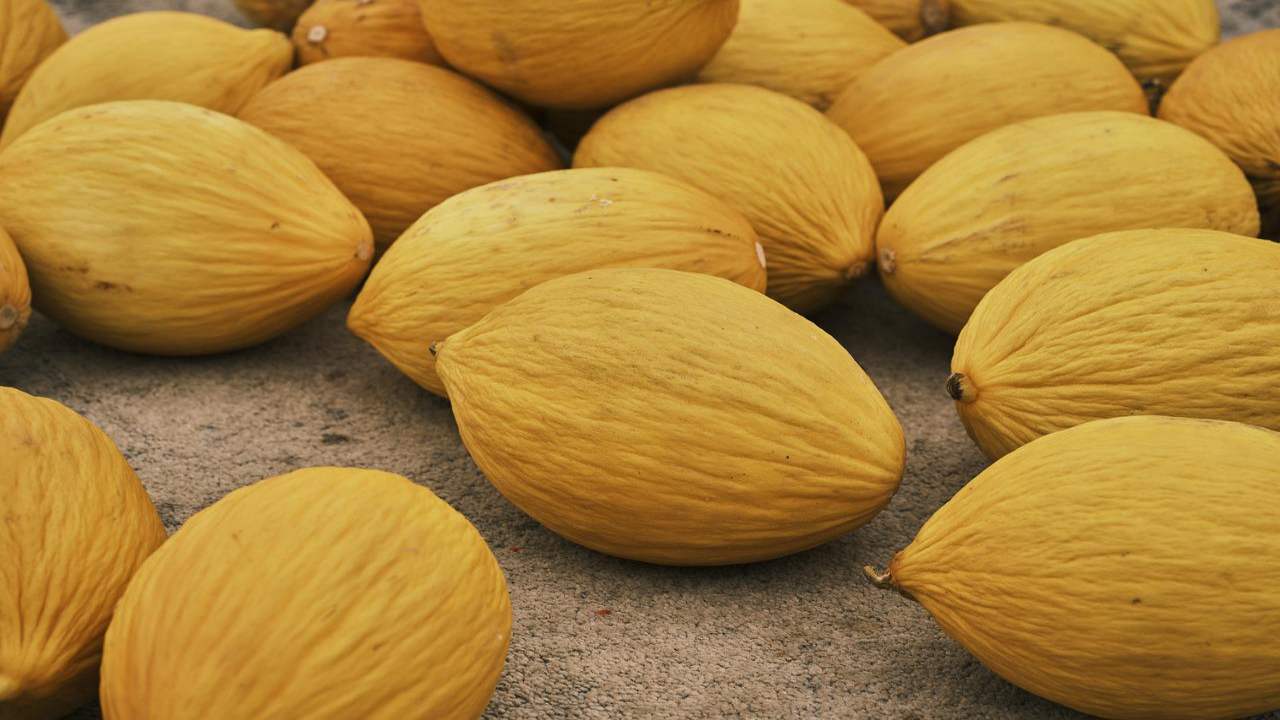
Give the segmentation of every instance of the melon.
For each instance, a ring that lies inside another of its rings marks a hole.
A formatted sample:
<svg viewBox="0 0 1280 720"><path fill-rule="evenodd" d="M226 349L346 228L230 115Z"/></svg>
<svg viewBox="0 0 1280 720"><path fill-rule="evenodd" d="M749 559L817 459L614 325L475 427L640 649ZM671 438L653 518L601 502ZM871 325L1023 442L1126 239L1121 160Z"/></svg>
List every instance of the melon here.
<svg viewBox="0 0 1280 720"><path fill-rule="evenodd" d="M843 0L847 3L861 9L907 42L914 42L947 29L950 23L950 0Z"/></svg>
<svg viewBox="0 0 1280 720"><path fill-rule="evenodd" d="M306 9L311 5L313 0L234 0L234 4L244 16L256 23L284 32L288 32ZM356 3L365 0L351 0Z"/></svg>
<svg viewBox="0 0 1280 720"><path fill-rule="evenodd" d="M12 346L28 323L30 315L31 295L29 281L25 265L17 249L8 233L0 227L0 353Z"/></svg>
<svg viewBox="0 0 1280 720"><path fill-rule="evenodd" d="M0 3L0 123L3 123L11 105L31 74L40 63L68 39L55 11L45 0L6 0Z"/></svg>
<svg viewBox="0 0 1280 720"><path fill-rule="evenodd" d="M445 64L422 22L418 0L318 0L300 16L291 36L301 65L339 57L358 56L392 57L440 65Z"/></svg>

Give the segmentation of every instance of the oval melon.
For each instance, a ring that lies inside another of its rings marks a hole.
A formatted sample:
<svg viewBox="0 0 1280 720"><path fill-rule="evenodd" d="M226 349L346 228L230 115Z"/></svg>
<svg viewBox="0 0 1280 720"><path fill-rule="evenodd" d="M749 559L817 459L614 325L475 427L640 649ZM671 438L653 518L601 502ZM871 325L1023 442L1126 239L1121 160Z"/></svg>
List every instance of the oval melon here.
<svg viewBox="0 0 1280 720"><path fill-rule="evenodd" d="M884 27L856 8L835 0L741 0L740 18L731 36L699 76L700 81L753 84L784 93L822 110L830 106L838 94L864 70L885 56L904 47L904 43Z"/></svg>
<svg viewBox="0 0 1280 720"><path fill-rule="evenodd" d="M379 250L386 248L429 208L460 192L498 179L561 168L560 158L532 121L484 87L449 70L399 59L351 57L306 66L269 85L243 108L238 117L288 142L311 158L370 221Z"/></svg>
<svg viewBox="0 0 1280 720"><path fill-rule="evenodd" d="M392 57L440 65L445 64L422 21L418 0L317 0L299 19L291 34L301 65L339 57L358 56Z"/></svg>
<svg viewBox="0 0 1280 720"><path fill-rule="evenodd" d="M883 200L871 166L856 144L818 112L786 95L756 87L730 84L707 84L657 91L621 106L606 114L581 141L574 157L574 167L628 166L651 170L679 178L722 199L745 215L760 236L769 261L769 295L798 311L813 311L833 301L851 280L865 273L873 256L873 234L883 212Z"/></svg>
<svg viewBox="0 0 1280 720"><path fill-rule="evenodd" d="M861 9L906 41L912 42L947 29L950 23L950 0L845 0L845 2Z"/></svg>
<svg viewBox="0 0 1280 720"><path fill-rule="evenodd" d="M1268 237L1280 230L1280 30L1270 30L1233 39L1207 52L1190 65L1165 96L1159 110L1160 117L1189 129L1207 138L1230 156L1242 167L1253 183L1263 212Z"/></svg>
<svg viewBox="0 0 1280 720"><path fill-rule="evenodd" d="M0 123L4 122L5 117L19 92L37 66L68 39L55 11L43 0L6 0L0 8Z"/></svg>
<svg viewBox="0 0 1280 720"><path fill-rule="evenodd" d="M142 568L121 600L107 634L102 669L101 697L105 720L204 718L306 718L310 720L398 720L404 718L477 718L485 708L501 673L511 632L511 611L504 576L483 538L464 517L426 489L390 472L343 468L309 468L266 480L233 492L191 518Z"/></svg>
<svg viewBox="0 0 1280 720"><path fill-rule="evenodd" d="M0 717L9 720L47 720L61 717L95 697L103 639L115 605L136 569L165 539L164 527L139 479L109 438L89 421L57 402L31 396L12 388L0 387L0 507L4 531L0 533L0 700Z"/></svg>
<svg viewBox="0 0 1280 720"><path fill-rule="evenodd" d="M896 198L913 180L950 151L983 134L1015 122L1045 115L1077 111L1108 110L1148 114L1148 102L1138 82L1113 54L1074 32L1032 23L993 23L941 33L888 56L862 73L838 98L827 115L851 135L873 164L888 198Z"/></svg>
<svg viewBox="0 0 1280 720"><path fill-rule="evenodd" d="M31 293L27 271L15 245L7 232L0 228L0 353L11 347L26 326L30 316Z"/></svg>
<svg viewBox="0 0 1280 720"><path fill-rule="evenodd" d="M366 272L372 255L372 238L367 222L308 158L286 144L235 118L186 104L161 101L122 101L72 110L38 126L0 154L0 225L8 229L26 261L38 309L75 333L99 343L135 352L174 355L214 353L253 345L298 325L350 291Z"/></svg>
<svg viewBox="0 0 1280 720"><path fill-rule="evenodd" d="M1034 693L1092 715L1120 720L1173 720L1246 717L1280 707L1280 575L1280 529L1274 510L1280 506L1280 433L1236 423L1145 416L1093 422L1038 439L995 463L960 491L924 525L912 543L894 557L888 575L875 577L917 600L949 634L998 675Z"/></svg>
<svg viewBox="0 0 1280 720"><path fill-rule="evenodd" d="M293 48L285 36L270 30L244 30L208 16L183 12L144 12L125 15L93 26L66 43L41 63L19 94L0 138L0 147L6 147L32 127L66 110L109 101L144 99L180 101L234 115L259 88L290 70Z"/></svg>
<svg viewBox="0 0 1280 720"><path fill-rule="evenodd" d="M1255 236L1259 228L1258 209L1247 180L1227 157L1205 140L1169 123L1130 113L1096 112L1049 116L1011 125L966 144L931 167L891 206L877 234L878 267L887 288L896 299L938 327L956 334L985 293L1019 265L1065 242L1108 231L1158 227L1204 228Z"/></svg>
<svg viewBox="0 0 1280 720"><path fill-rule="evenodd" d="M1280 430L1280 325L1280 246L1261 240L1212 231L1182 229L1112 233L1070 243L1022 266L988 293L961 334L955 350L948 389L968 431L988 456L996 458L1036 438L1094 419L1137 414L1154 414L1233 420Z"/></svg>
<svg viewBox="0 0 1280 720"><path fill-rule="evenodd" d="M761 292L767 286L763 252L749 223L738 213L700 190L658 174L623 167L558 171L510 179L462 193L429 212L400 239L376 266L351 309L347 325L420 385L440 395L445 392L426 347L482 319L489 311L542 281L580 271L619 266L664 267L719 275Z"/></svg>
<svg viewBox="0 0 1280 720"><path fill-rule="evenodd" d="M259 24L287 33L307 8L312 4L312 0L234 0L235 6L249 19ZM365 0L352 0L359 3Z"/></svg>
<svg viewBox="0 0 1280 720"><path fill-rule="evenodd" d="M1171 82L1193 58L1216 45L1220 34L1219 14L1214 0L952 0L952 17L957 26L1006 21L1024 21L1050 24L1080 33L1115 53L1141 81Z"/></svg>
<svg viewBox="0 0 1280 720"><path fill-rule="evenodd" d="M738 14L738 0L662 0L653 3L630 0L420 0L425 23L443 57L457 69L529 104L562 109L588 109L609 106L655 88L690 79L712 57L733 29Z"/></svg>
<svg viewBox="0 0 1280 720"><path fill-rule="evenodd" d="M631 268L583 272L537 285L436 347L438 371L449 394L462 439L479 467L509 500L556 533L595 550L624 558L673 565L722 565L770 559L820 545L864 524L890 501L902 474L905 450L901 427L873 383L840 345L818 327L761 294L719 277L671 270Z"/></svg>

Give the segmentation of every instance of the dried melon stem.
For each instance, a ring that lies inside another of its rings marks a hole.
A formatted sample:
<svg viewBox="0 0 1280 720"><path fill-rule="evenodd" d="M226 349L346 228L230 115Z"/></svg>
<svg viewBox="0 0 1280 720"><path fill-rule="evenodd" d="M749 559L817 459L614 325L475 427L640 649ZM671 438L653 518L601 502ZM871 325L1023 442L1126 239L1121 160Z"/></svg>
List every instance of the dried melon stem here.
<svg viewBox="0 0 1280 720"><path fill-rule="evenodd" d="M17 322L19 316L19 312L13 305L5 304L0 309L0 330L7 330L13 327Z"/></svg>
<svg viewBox="0 0 1280 720"><path fill-rule="evenodd" d="M889 590L895 589L893 583L891 573L887 571L883 573L879 572L872 565L865 565L863 569L866 576L878 589Z"/></svg>
<svg viewBox="0 0 1280 720"><path fill-rule="evenodd" d="M948 29L950 22L950 10L948 0L922 0L920 10L920 20L926 36L933 35Z"/></svg>
<svg viewBox="0 0 1280 720"><path fill-rule="evenodd" d="M947 393L953 400L967 404L975 401L978 395L977 390L973 383L967 376L962 373L953 373L947 380L945 385Z"/></svg>

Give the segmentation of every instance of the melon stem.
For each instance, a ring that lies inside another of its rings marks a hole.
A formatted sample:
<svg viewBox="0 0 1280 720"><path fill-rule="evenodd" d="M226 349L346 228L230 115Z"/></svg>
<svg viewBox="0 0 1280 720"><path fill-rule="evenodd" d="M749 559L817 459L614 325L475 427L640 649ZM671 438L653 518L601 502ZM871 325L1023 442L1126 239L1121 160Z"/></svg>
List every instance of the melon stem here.
<svg viewBox="0 0 1280 720"><path fill-rule="evenodd" d="M878 588L884 590L890 590L894 589L891 573L887 572L882 573L878 571L871 565L865 565L863 569L865 576Z"/></svg>

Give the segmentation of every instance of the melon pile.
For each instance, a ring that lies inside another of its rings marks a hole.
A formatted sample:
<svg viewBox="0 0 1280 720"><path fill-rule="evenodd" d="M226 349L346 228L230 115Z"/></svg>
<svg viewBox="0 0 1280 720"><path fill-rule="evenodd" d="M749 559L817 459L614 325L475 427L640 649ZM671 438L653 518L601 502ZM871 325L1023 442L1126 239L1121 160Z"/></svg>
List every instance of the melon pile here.
<svg viewBox="0 0 1280 720"><path fill-rule="evenodd" d="M501 495L551 531L601 553L648 563L694 567L764 561L819 546L865 525L890 503L903 479L908 437L875 382L820 324L852 283L880 282L896 301L956 341L951 374L937 383L991 466L957 493L883 569L865 568L872 582L918 601L945 631L997 674L1042 697L1103 718L1240 718L1280 707L1280 245L1265 239L1280 230L1280 29L1220 42L1217 10L1210 0L235 0L256 30L185 12L130 13L68 37L46 0L0 1L0 354L19 342L34 310L82 338L131 353L195 357L254 347L348 301L347 327L425 391L448 399L468 453ZM61 403L0 387L0 720L52 720L97 697L107 720L478 718L500 679L514 622L504 571L473 524L426 488L392 471L311 466L240 487L169 535L135 471L100 428Z"/></svg>

